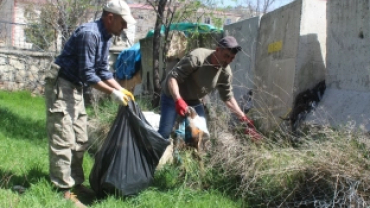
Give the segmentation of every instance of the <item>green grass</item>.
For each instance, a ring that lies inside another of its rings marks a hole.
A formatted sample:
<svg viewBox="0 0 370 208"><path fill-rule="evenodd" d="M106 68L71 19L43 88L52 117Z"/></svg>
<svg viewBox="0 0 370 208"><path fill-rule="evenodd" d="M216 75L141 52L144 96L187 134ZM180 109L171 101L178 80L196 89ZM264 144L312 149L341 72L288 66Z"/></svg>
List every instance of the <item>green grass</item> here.
<svg viewBox="0 0 370 208"><path fill-rule="evenodd" d="M0 156L1 160L0 167L0 207L17 207L21 208L52 207L74 207L72 203L63 200L60 194L54 190L49 180L48 173L48 145L45 127L45 110L43 97L33 97L27 92L8 92L0 91ZM213 189L204 190L200 189L191 189L183 181L179 175L181 172L174 167L170 166L156 172L155 179L151 187L136 196L123 198L114 196L110 196L102 200L89 199L89 207L109 208L118 207L134 207L139 208L154 207L152 208L186 207L193 208L214 207L246 207L241 200L236 200L221 190ZM88 178L89 174L94 162L93 158L85 153L84 166L86 179L85 184L89 187ZM27 189L22 195L12 190L15 185L21 185Z"/></svg>

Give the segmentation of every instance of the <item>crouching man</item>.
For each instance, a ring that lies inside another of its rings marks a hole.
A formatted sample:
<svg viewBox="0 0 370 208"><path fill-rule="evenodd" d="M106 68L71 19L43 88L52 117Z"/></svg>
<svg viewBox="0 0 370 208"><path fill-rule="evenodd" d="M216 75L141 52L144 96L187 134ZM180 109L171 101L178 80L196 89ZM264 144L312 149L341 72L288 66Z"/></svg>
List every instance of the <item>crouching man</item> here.
<svg viewBox="0 0 370 208"><path fill-rule="evenodd" d="M233 60L238 52L242 50L234 37L230 36L226 36L219 41L216 49L212 50L204 48L199 48L192 51L186 56L181 59L167 75L162 87L162 91L160 103L161 113L160 123L158 132L165 138L169 138L176 119L177 114L184 117L188 112L188 106L192 106L200 117L205 117L205 113L204 108L200 100L216 87L221 98L229 109L236 114L240 121L245 122L250 130L249 133L254 139L261 139L260 135L255 131L253 121L248 118L239 107L233 95L231 82L232 80L232 72L229 65Z"/></svg>

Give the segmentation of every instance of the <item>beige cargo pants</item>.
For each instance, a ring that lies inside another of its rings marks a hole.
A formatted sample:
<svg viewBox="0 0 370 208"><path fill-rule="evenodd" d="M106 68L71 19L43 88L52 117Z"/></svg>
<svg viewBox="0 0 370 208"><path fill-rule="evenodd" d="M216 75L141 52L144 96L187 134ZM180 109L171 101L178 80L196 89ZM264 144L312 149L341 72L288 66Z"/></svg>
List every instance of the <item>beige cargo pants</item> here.
<svg viewBox="0 0 370 208"><path fill-rule="evenodd" d="M86 150L88 138L87 135L87 116L84 105L83 96L83 91L82 87L77 87L72 83L61 78L56 79L46 78L45 81L46 118L46 125L49 142L49 160L50 176L51 182L59 188L70 188L76 185L83 183L84 179L84 175L82 166L84 151Z"/></svg>

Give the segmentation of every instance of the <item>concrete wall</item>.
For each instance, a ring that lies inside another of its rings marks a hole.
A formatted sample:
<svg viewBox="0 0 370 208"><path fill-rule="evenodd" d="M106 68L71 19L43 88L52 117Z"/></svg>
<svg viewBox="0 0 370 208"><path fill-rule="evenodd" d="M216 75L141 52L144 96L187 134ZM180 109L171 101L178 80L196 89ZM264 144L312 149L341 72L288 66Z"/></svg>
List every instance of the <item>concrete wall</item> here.
<svg viewBox="0 0 370 208"><path fill-rule="evenodd" d="M327 69L326 78L327 88L323 98L315 112L308 117L307 123L335 126L345 125L349 123L355 128L360 128L366 131L370 131L370 110L369 106L370 100L370 7L370 1L366 0L336 0L327 2L327 29L328 33L327 46Z"/></svg>
<svg viewBox="0 0 370 208"><path fill-rule="evenodd" d="M243 50L239 52L234 60L230 65L232 69L233 73L233 82L232 80L233 87L233 91L236 99L239 100L243 95L247 94L249 90L254 88L255 61L256 45L257 40L259 23L260 19L258 16L253 18L247 19L239 22L224 26L224 31L225 35L232 35L237 39Z"/></svg>
<svg viewBox="0 0 370 208"><path fill-rule="evenodd" d="M140 40L140 44L141 62L142 67L141 71L142 81L141 89L143 94L152 94L154 89L153 80L153 37L148 37L150 38L145 38ZM159 61L159 69L163 69L162 52L163 54L162 50L160 50ZM163 75L163 70L160 70L160 77L164 76Z"/></svg>
<svg viewBox="0 0 370 208"><path fill-rule="evenodd" d="M328 40L327 47L328 52L327 61L327 84L329 88L348 90L353 90L363 92L370 92L370 36L370 1L362 0L353 0L349 1L343 0L337 0L335 1L328 1L327 15L328 27Z"/></svg>
<svg viewBox="0 0 370 208"><path fill-rule="evenodd" d="M327 36L326 29L326 1L320 0L306 0L302 2L302 11L300 25L300 32L297 58L296 61L296 66L293 93L294 98L299 93L307 89L313 88L316 84L325 79L326 64L325 60L326 54L326 40Z"/></svg>
<svg viewBox="0 0 370 208"><path fill-rule="evenodd" d="M326 27L320 24L325 23L326 2L321 0L297 0L292 3L282 7L265 15L261 19L257 43L258 45L256 55L256 75L255 79L256 85L255 95L256 113L256 120L261 124L263 130L270 130L278 126L281 121L280 117L286 118L293 106L295 95L315 85L325 78L325 62L323 56L326 52L323 48L325 48L326 42Z"/></svg>

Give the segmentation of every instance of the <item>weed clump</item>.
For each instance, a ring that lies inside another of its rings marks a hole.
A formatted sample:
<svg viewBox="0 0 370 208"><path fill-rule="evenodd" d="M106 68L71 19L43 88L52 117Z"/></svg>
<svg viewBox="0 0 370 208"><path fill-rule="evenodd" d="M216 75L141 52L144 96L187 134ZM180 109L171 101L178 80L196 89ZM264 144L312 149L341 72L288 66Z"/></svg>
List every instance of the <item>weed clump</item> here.
<svg viewBox="0 0 370 208"><path fill-rule="evenodd" d="M369 197L370 191L369 168L370 162L368 158L368 141L365 134L346 130L337 130L326 127L308 130L297 139L297 135L291 135L278 131L270 134L268 138L264 138L263 143L257 145L241 135L237 135L225 132L219 132L214 144L210 150L206 169L216 172L224 178L230 178L230 184L226 185L227 181L222 181L222 186L235 187L234 193L255 207L366 207L370 205Z"/></svg>

